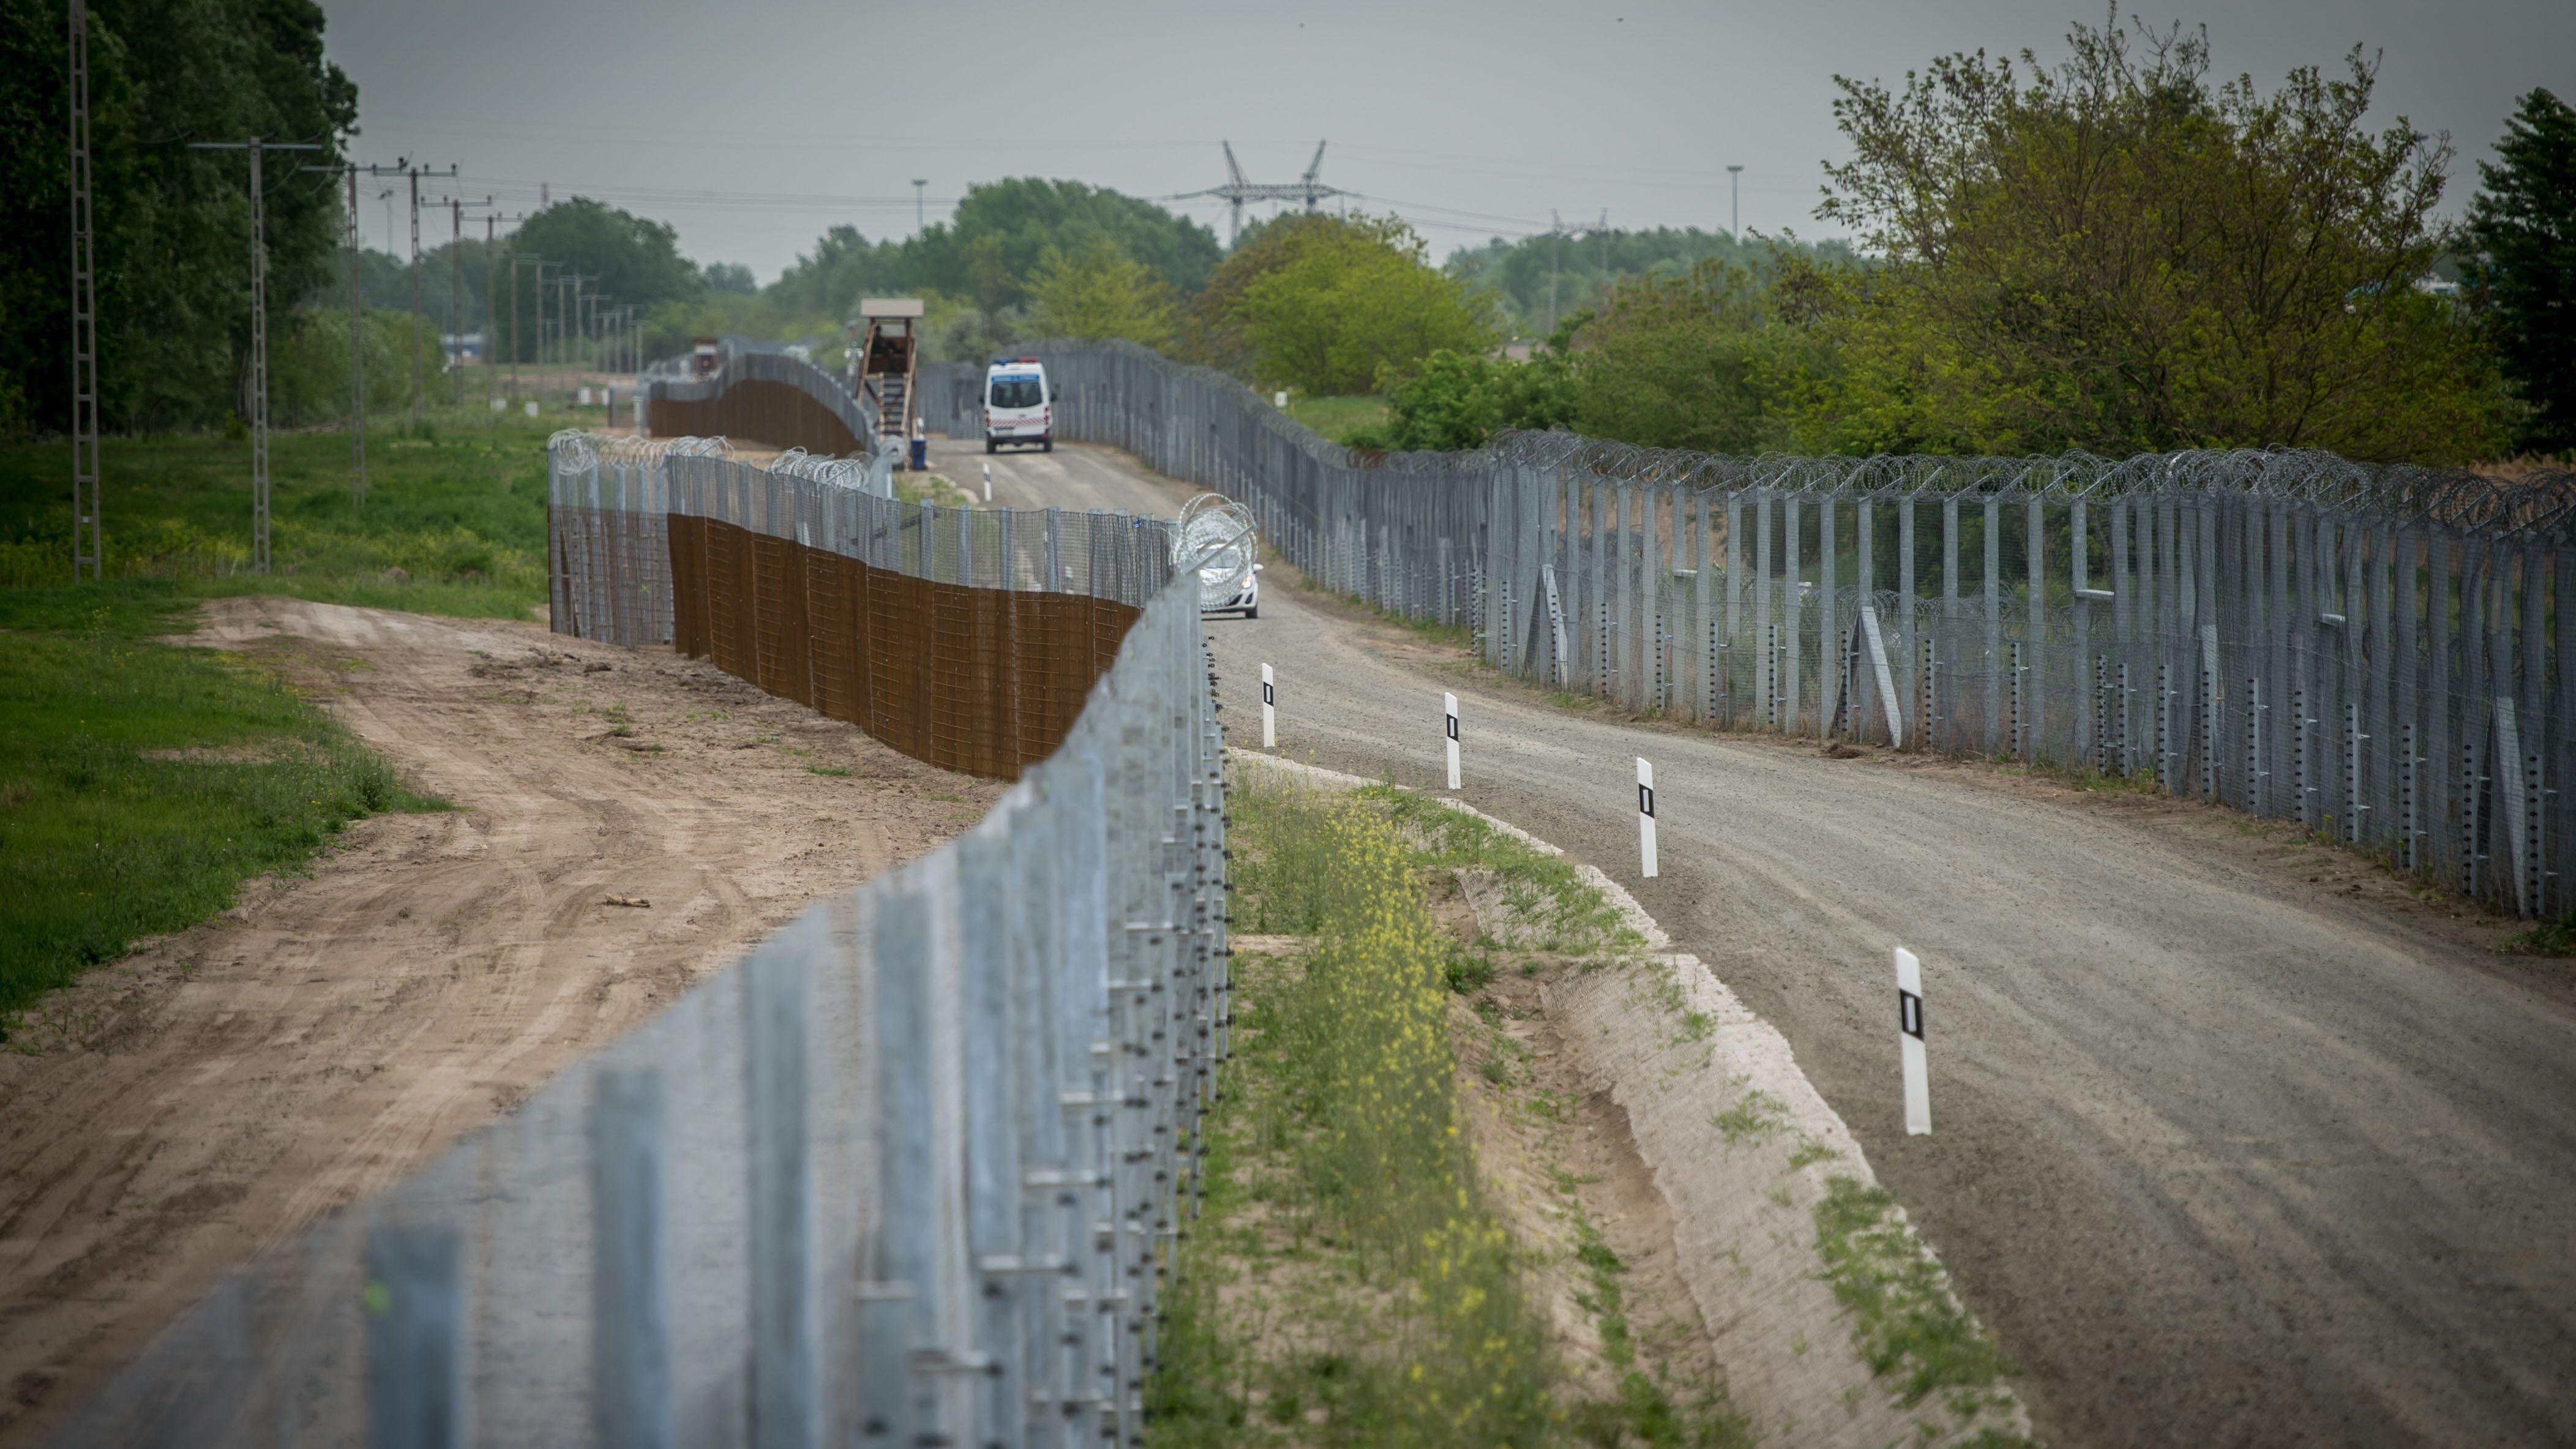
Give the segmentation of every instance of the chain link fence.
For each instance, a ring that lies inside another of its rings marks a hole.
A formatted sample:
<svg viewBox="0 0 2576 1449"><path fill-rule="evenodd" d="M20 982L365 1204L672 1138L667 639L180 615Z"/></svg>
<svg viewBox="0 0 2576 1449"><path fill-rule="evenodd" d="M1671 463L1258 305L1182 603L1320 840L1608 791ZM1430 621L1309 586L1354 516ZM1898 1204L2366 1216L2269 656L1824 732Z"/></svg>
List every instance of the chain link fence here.
<svg viewBox="0 0 2576 1449"><path fill-rule="evenodd" d="M1343 449L1299 426L1231 378L1117 342L1027 346L1062 387L1058 435L1123 447L1157 470L1245 502L1280 555L1323 585L1404 616L1469 626L1486 661L1526 679L1708 724L2003 758L2131 780L2300 824L2528 917L2576 909L2576 811L2558 808L2558 784L2576 775L2576 627L2576 474L2552 471L2512 482L2459 471L2367 466L2318 452L2201 451L2125 458L1735 458L1634 448L1562 434L1508 434L1475 454L1375 455ZM953 364L923 372L924 415L956 436L979 435L981 369Z"/></svg>
<svg viewBox="0 0 2576 1449"><path fill-rule="evenodd" d="M1138 1444L1168 1247L1200 1200L1200 1120L1228 1045L1224 824L1219 742L1192 580L1168 589L1160 536L1126 522L1064 550L1053 526L1030 516L920 512L794 470L748 469L711 445L635 454L622 516L724 526L964 581L958 587L995 596L1033 581L1099 588L1141 604L1060 745L965 836L899 872L826 900L624 1041L575 1065L514 1111L384 1194L330 1218L236 1272L53 1438L60 1445L617 1445L1079 1445ZM623 534L558 528L558 538L609 539L556 559L584 627L668 636L669 566L645 567L642 524ZM569 438L556 445L557 484L588 500L607 452Z"/></svg>

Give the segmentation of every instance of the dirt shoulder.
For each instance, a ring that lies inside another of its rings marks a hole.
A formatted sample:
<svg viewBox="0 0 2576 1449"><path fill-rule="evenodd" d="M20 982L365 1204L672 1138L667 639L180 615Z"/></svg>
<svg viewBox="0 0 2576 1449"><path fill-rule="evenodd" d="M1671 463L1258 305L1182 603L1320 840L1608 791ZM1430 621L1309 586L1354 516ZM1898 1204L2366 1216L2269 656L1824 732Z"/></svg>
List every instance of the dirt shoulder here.
<svg viewBox="0 0 2576 1449"><path fill-rule="evenodd" d="M40 1006L0 1057L0 1449L31 1442L229 1269L313 1219L387 1184L519 1101L566 1064L633 1027L814 900L928 851L978 818L1003 787L909 760L860 732L663 649L628 650L564 639L531 624L440 619L263 597L213 602L195 642L273 660L450 812L376 817L353 826L304 876L248 882L235 909L102 968Z"/></svg>

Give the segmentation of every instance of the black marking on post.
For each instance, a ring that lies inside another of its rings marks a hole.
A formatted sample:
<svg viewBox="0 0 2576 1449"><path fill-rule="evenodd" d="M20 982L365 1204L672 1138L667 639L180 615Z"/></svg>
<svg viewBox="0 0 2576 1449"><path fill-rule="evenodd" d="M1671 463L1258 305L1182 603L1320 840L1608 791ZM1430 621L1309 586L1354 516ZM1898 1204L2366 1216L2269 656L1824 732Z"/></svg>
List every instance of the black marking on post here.
<svg viewBox="0 0 2576 1449"><path fill-rule="evenodd" d="M1452 741L1456 741L1460 738L1457 717L1453 714L1447 716L1445 721L1446 737Z"/></svg>
<svg viewBox="0 0 2576 1449"><path fill-rule="evenodd" d="M1654 802L1654 792L1651 786L1640 784L1638 790L1640 812L1650 819L1655 815Z"/></svg>
<svg viewBox="0 0 2576 1449"><path fill-rule="evenodd" d="M1266 705L1275 705L1274 687L1271 682L1265 681L1262 685L1262 702Z"/></svg>
<svg viewBox="0 0 2576 1449"><path fill-rule="evenodd" d="M1922 998L1918 995L1900 988L1900 1031L1919 1040L1924 1039L1924 1024Z"/></svg>

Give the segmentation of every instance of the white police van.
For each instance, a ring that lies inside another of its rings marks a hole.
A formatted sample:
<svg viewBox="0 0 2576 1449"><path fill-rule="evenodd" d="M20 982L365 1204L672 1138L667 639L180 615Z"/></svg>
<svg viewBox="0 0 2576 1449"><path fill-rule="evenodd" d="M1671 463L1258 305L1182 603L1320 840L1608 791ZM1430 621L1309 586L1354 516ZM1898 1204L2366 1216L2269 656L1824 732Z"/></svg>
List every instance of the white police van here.
<svg viewBox="0 0 2576 1449"><path fill-rule="evenodd" d="M1050 389L1043 364L1035 357L996 358L986 372L984 410L987 453L994 453L1002 444L1035 444L1045 451L1052 451L1052 405L1059 394Z"/></svg>

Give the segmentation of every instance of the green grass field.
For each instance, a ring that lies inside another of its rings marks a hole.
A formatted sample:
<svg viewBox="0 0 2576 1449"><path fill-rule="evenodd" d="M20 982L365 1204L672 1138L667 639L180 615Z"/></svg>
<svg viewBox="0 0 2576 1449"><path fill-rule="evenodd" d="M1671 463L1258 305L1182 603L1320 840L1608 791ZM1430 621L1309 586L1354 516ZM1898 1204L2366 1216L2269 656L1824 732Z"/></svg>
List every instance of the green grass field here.
<svg viewBox="0 0 2576 1449"><path fill-rule="evenodd" d="M381 810L426 808L382 761L253 659L158 643L155 638L183 628L192 600L167 580L137 580L50 590L0 589L0 785L0 1039L11 1016L88 966L113 959L138 938L184 927L229 906L241 881L261 873L296 869L350 820Z"/></svg>
<svg viewBox="0 0 2576 1449"><path fill-rule="evenodd" d="M1373 395L1311 397L1292 395L1288 413L1293 419L1327 438L1340 442L1356 430L1385 422L1387 415L1384 399Z"/></svg>
<svg viewBox="0 0 2576 1449"><path fill-rule="evenodd" d="M281 433L272 439L272 572L249 572L249 440L218 435L107 439L101 452L108 581L70 588L70 450L66 442L0 444L0 699L0 1020L146 936L182 928L228 906L244 879L299 868L348 821L379 810L418 807L389 768L257 660L155 642L187 628L186 615L204 597L258 593L451 615L524 618L545 598L545 437L564 425L599 425L602 409L542 416L433 410L417 430L387 416L369 428L369 500L353 505L346 432Z"/></svg>
<svg viewBox="0 0 2576 1449"><path fill-rule="evenodd" d="M343 431L283 433L272 438L272 573L250 573L249 441L220 435L107 439L102 447L102 512L110 578L164 578L195 597L256 592L455 615L522 617L545 596L545 438L559 427L601 423L601 408L528 417L437 410L415 432L393 417L375 420L368 437L369 496L363 509L352 502L349 438ZM67 443L0 443L0 588L64 585L70 578L70 451Z"/></svg>

